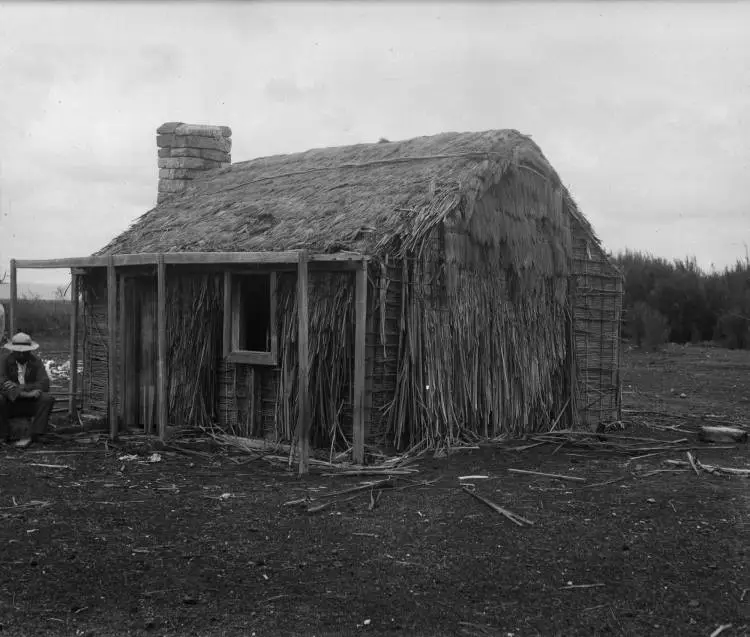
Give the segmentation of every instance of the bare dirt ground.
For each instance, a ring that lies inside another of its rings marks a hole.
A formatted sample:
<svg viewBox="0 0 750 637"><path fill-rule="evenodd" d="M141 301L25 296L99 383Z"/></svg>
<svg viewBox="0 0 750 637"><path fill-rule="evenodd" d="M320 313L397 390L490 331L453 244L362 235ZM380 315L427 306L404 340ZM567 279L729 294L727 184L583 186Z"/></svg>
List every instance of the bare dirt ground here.
<svg viewBox="0 0 750 637"><path fill-rule="evenodd" d="M422 635L572 636L620 635L709 636L722 626L723 637L750 636L749 478L698 475L690 469L651 474L692 449L701 462L750 468L748 444L720 450L698 442L693 432L703 420L747 423L750 404L750 354L703 348L672 348L661 354L627 352L623 373L626 430L612 434L689 441L666 451L624 453L615 437L593 449L547 444L520 451L512 448L530 444L513 441L417 462L418 473L397 479L372 509L370 489L329 499L333 504L313 514L284 502L346 489L378 478L313 475L301 480L284 467L221 450L197 457L160 449L160 462L149 462L153 450L138 437L114 445L88 438L57 437L31 450L0 449L0 623L4 635ZM461 490L457 476L476 475L476 492L534 522L533 526L517 526ZM585 478L585 482L511 473L509 467Z"/></svg>

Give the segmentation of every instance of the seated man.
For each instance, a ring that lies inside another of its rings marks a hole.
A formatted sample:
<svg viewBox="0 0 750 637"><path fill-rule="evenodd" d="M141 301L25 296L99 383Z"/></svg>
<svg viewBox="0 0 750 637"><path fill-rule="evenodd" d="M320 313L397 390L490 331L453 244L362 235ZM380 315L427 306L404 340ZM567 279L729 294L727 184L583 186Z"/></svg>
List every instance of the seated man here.
<svg viewBox="0 0 750 637"><path fill-rule="evenodd" d="M3 346L6 351L0 358L0 440L10 440L10 418L23 416L33 418L29 434L17 442L16 446L25 447L45 432L54 401L53 397L49 394L50 380L43 363L38 357L31 353L39 347L28 334L19 332Z"/></svg>

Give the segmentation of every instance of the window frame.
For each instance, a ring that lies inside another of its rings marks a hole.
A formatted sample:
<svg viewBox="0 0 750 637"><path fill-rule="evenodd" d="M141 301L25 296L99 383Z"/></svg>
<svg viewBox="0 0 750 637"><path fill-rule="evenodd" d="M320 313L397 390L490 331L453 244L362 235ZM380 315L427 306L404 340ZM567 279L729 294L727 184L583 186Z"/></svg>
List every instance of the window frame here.
<svg viewBox="0 0 750 637"><path fill-rule="evenodd" d="M278 362L278 339L276 326L277 318L277 273L272 271L232 272L226 271L224 275L224 309L223 326L224 358L229 362L265 366L276 366ZM270 351L262 351L244 350L239 348L240 324L240 277L250 275L269 276L270 330Z"/></svg>

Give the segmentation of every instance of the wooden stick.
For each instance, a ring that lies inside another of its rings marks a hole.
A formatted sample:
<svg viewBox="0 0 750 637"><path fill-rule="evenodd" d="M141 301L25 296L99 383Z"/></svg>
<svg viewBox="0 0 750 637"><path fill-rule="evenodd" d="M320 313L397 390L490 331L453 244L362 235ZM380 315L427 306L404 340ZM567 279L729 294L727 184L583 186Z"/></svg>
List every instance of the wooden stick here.
<svg viewBox="0 0 750 637"><path fill-rule="evenodd" d="M77 403L76 399L77 389L77 375L78 325L78 304L79 293L78 291L79 275L71 273L71 307L70 330L70 368L68 410L70 417L74 418L77 412Z"/></svg>
<svg viewBox="0 0 750 637"><path fill-rule="evenodd" d="M315 513L320 511L323 510L331 505L331 502L326 502L308 508L306 513Z"/></svg>
<svg viewBox="0 0 750 637"><path fill-rule="evenodd" d="M710 426L704 425L699 428L698 436L700 441L705 442L746 442L748 439L748 432L743 429L738 427L722 426Z"/></svg>
<svg viewBox="0 0 750 637"><path fill-rule="evenodd" d="M129 343L126 334L126 321L133 319L128 319L128 315L125 311L125 277L120 273L118 284L118 295L120 312L119 313L120 358L118 362L119 366L119 391L120 401L118 417L123 428L129 424L126 417L126 395L127 391L126 364L127 356L126 351L128 346L133 347L135 343ZM130 308L131 312L134 308Z"/></svg>
<svg viewBox="0 0 750 637"><path fill-rule="evenodd" d="M668 444L672 441L668 441L644 437L638 437L615 434L579 431L571 430L561 430L553 432L541 433L532 436L532 439L550 438L559 440L561 436L597 437L602 436L609 440L628 440L646 442L654 442L664 444Z"/></svg>
<svg viewBox="0 0 750 637"><path fill-rule="evenodd" d="M561 590L581 589L601 587L606 585L603 583L596 583L594 584L590 584L568 585L561 587Z"/></svg>
<svg viewBox="0 0 750 637"><path fill-rule="evenodd" d="M641 478L650 477L650 476L661 473L670 472L674 473L677 472L683 472L690 471L687 469L657 469L659 470L654 470L646 473L640 474L636 477Z"/></svg>
<svg viewBox="0 0 750 637"><path fill-rule="evenodd" d="M508 468L507 470L514 473L536 475L540 476L572 481L579 482L586 482L586 479L581 477L558 474L540 472L520 469Z"/></svg>
<svg viewBox="0 0 750 637"><path fill-rule="evenodd" d="M462 490L485 504L496 512L502 515L519 526L524 526L524 524L533 525L533 522L518 515L508 510L503 508L491 501L477 494L472 490L464 486Z"/></svg>
<svg viewBox="0 0 750 637"><path fill-rule="evenodd" d="M38 463L29 463L28 466L32 466L45 468L66 469L72 469L71 465L50 464Z"/></svg>
<svg viewBox="0 0 750 637"><path fill-rule="evenodd" d="M315 500L343 495L366 490L389 488L393 486L394 482L389 478L362 485L360 485L346 489L328 493L320 493ZM298 503L306 499L296 500L284 503L284 506L287 506Z"/></svg>
<svg viewBox="0 0 750 637"><path fill-rule="evenodd" d="M556 419L554 421L550 429L550 432L553 432L555 429L570 401L570 398L568 398L562 408Z"/></svg>
<svg viewBox="0 0 750 637"><path fill-rule="evenodd" d="M163 254L159 254L157 262L157 380L158 387L157 396L158 429L160 440L164 441L166 437L168 414L168 386L166 365L167 359L166 314L166 268Z"/></svg>
<svg viewBox="0 0 750 637"><path fill-rule="evenodd" d="M111 440L118 437L119 425L116 411L117 391L116 385L117 367L117 312L116 308L117 296L117 287L116 272L112 255L108 257L107 274L107 309L108 345L108 415Z"/></svg>
<svg viewBox="0 0 750 637"><path fill-rule="evenodd" d="M516 451L518 452L527 450L535 447L545 445L550 443L547 441L543 441L537 442L531 444L514 447L508 447L507 449L510 451Z"/></svg>
<svg viewBox="0 0 750 637"><path fill-rule="evenodd" d="M414 469L389 469L364 469L346 470L320 474L327 477L340 476L375 476L392 475L396 476L403 475L411 475L418 472Z"/></svg>
<svg viewBox="0 0 750 637"><path fill-rule="evenodd" d="M604 486L627 479L632 476L620 476L615 478L605 481L597 483L592 483L581 487L581 489L591 488L600 486Z"/></svg>
<svg viewBox="0 0 750 637"><path fill-rule="evenodd" d="M298 441L300 458L299 463L299 476L309 473L309 452L311 423L308 391L309 375L309 354L308 331L309 318L308 313L308 261L306 252L301 251L299 255L297 290L298 329L298 386L299 420L298 425L299 437Z"/></svg>
<svg viewBox="0 0 750 637"><path fill-rule="evenodd" d="M742 469L726 467L722 467L717 465L713 465L703 464L696 460L695 459L695 464L706 472L713 473L719 472L720 473L726 473L731 475L746 476L750 476L750 469ZM668 464L679 466L693 466L690 462L675 460L666 460L667 465Z"/></svg>
<svg viewBox="0 0 750 637"><path fill-rule="evenodd" d="M9 341L15 333L16 329L17 296L17 265L15 259L10 259L10 294L8 335Z"/></svg>
<svg viewBox="0 0 750 637"><path fill-rule="evenodd" d="M732 627L732 626L731 622L730 624L723 624L721 625L715 630L711 633L710 637L717 637L724 631Z"/></svg>
<svg viewBox="0 0 750 637"><path fill-rule="evenodd" d="M232 280L230 272L224 272L224 279L223 306L223 352L224 358L228 357L232 350Z"/></svg>
<svg viewBox="0 0 750 637"><path fill-rule="evenodd" d="M367 283L367 266L365 260L356 274L355 331L355 338L353 404L353 462L357 464L364 464L365 422L364 415L366 333Z"/></svg>
<svg viewBox="0 0 750 637"><path fill-rule="evenodd" d="M688 461L698 477L700 477L700 472L697 467L694 459L691 453L688 450L687 455Z"/></svg>
<svg viewBox="0 0 750 637"><path fill-rule="evenodd" d="M174 450L175 452L210 460L214 457L209 453L196 450L188 449L177 445L172 443L164 447L169 450Z"/></svg>

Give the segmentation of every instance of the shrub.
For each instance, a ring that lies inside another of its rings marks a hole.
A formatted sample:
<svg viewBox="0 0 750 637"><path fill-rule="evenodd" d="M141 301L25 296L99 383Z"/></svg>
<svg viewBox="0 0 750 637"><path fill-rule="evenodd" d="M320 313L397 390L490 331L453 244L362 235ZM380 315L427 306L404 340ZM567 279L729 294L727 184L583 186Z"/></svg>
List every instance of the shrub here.
<svg viewBox="0 0 750 637"><path fill-rule="evenodd" d="M638 346L642 346L651 351L656 351L667 341L667 337L669 333L669 325L666 317L657 310L643 302L639 302L634 305L631 315L631 331Z"/></svg>
<svg viewBox="0 0 750 637"><path fill-rule="evenodd" d="M725 347L732 349L750 349L750 319L736 313L726 313L719 318L714 339Z"/></svg>
<svg viewBox="0 0 750 637"><path fill-rule="evenodd" d="M72 305L69 300L49 300L36 297L19 298L16 307L15 330L25 332L34 335L54 335L66 333L70 328L70 321ZM9 301L3 301L6 315L6 330L9 330Z"/></svg>

